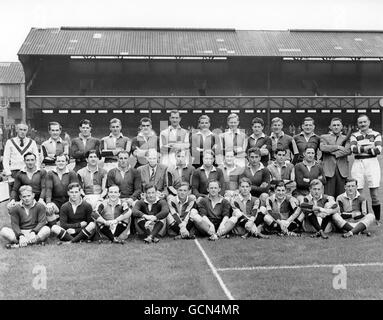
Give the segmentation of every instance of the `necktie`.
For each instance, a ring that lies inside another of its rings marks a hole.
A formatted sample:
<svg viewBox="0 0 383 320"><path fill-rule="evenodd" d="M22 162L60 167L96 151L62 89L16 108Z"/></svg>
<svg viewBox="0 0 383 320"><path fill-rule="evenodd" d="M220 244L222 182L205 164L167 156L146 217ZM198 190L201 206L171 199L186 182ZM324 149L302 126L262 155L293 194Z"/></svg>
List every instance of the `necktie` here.
<svg viewBox="0 0 383 320"><path fill-rule="evenodd" d="M20 138L20 147L24 147L24 139L22 138Z"/></svg>
<svg viewBox="0 0 383 320"><path fill-rule="evenodd" d="M234 135L233 146L234 151L235 149L234 154L235 155L237 154L236 149L236 148L238 145L238 134L237 131Z"/></svg>
<svg viewBox="0 0 383 320"><path fill-rule="evenodd" d="M154 180L155 172L154 168L151 168L151 172L150 179L151 181Z"/></svg>

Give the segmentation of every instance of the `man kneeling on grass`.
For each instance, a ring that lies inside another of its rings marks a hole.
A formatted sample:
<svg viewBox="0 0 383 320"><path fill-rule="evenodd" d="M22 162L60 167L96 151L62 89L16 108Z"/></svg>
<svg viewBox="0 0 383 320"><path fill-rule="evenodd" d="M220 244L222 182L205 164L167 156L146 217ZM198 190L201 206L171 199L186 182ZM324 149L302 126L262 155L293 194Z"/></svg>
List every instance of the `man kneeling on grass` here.
<svg viewBox="0 0 383 320"><path fill-rule="evenodd" d="M236 223L236 229L237 233L241 234L243 238L247 238L250 235L259 238L268 238L268 236L262 234L258 228L263 224L264 220L264 214L265 212L264 207L260 207L260 200L250 194L251 188L251 183L250 179L246 177L242 177L239 181L239 194L234 197L232 202L233 216L229 219Z"/></svg>
<svg viewBox="0 0 383 320"><path fill-rule="evenodd" d="M269 197L266 201L266 207L267 213L264 219L268 230L277 232L279 235L298 236L302 235L299 232L303 222L297 219L300 214L298 210L299 206L298 204L298 200L292 196L287 194L287 190L284 181L280 181L276 183L275 189L275 193Z"/></svg>
<svg viewBox="0 0 383 320"><path fill-rule="evenodd" d="M127 203L121 201L120 196L120 191L118 185L113 185L108 188L108 198L100 203L94 213L94 217L99 227L100 232L106 236L111 242L115 243L119 243L123 244L123 240L119 239L119 237L127 228L130 224L131 214L132 216L132 210L129 208Z"/></svg>
<svg viewBox="0 0 383 320"><path fill-rule="evenodd" d="M335 200L332 196L326 195L324 193L324 188L322 183L319 179L315 179L310 182L310 188L309 186L310 193L304 197L302 202L300 203L300 207L297 211L300 215L298 218L299 221L303 221L306 217L306 231L310 228L310 224L316 230L315 234L311 237L320 237L324 239L328 239L328 235L325 234L326 227L331 221L333 215L339 211L339 208Z"/></svg>
<svg viewBox="0 0 383 320"><path fill-rule="evenodd" d="M368 212L367 200L357 191L357 179L347 179L346 181L345 188L346 192L338 196L337 201L341 212L333 215L334 224L341 230L346 231L343 235L343 237L347 238L360 233L371 234L366 230L374 223L375 219L374 214Z"/></svg>
<svg viewBox="0 0 383 320"><path fill-rule="evenodd" d="M168 195L168 204L170 212L168 216L167 215L168 233L170 235L175 236L175 239L194 239L195 235L193 234L193 230L194 225L190 216L198 213L197 209L196 201L196 197L189 192L191 188L189 182L181 182L177 190L177 196Z"/></svg>
<svg viewBox="0 0 383 320"><path fill-rule="evenodd" d="M52 232L62 241L78 242L84 240L89 240L94 234L96 225L92 220L92 206L87 202L82 200L81 193L81 188L79 183L72 183L68 185L69 201L65 203L61 206L59 214L60 218L60 226L56 225L52 226ZM61 245L61 242L57 243Z"/></svg>
<svg viewBox="0 0 383 320"><path fill-rule="evenodd" d="M144 186L144 198L136 202L134 206L132 214L136 219L136 227L138 233L143 233L147 236L144 240L145 243L157 243L161 240L156 235L164 235L166 231L166 218L169 213L169 209L166 200L158 198L158 195L156 186L152 184L148 184Z"/></svg>
<svg viewBox="0 0 383 320"><path fill-rule="evenodd" d="M35 200L35 195L32 190L32 187L28 185L24 185L19 188L19 191L21 202L17 204L10 209L11 223L11 228L5 227L0 230L0 236L7 240L9 242L6 246L6 248L19 247L25 247L25 246L44 242L50 236L50 228L47 226L46 209L44 205Z"/></svg>
<svg viewBox="0 0 383 320"><path fill-rule="evenodd" d="M203 233L209 236L209 240L215 241L215 240L228 234L234 227L237 221L236 217L229 218L231 209L230 202L220 195L221 187L219 181L215 180L210 180L207 187L208 195L207 197L201 199L198 205L199 213L193 212L191 213L191 217L197 229Z"/></svg>

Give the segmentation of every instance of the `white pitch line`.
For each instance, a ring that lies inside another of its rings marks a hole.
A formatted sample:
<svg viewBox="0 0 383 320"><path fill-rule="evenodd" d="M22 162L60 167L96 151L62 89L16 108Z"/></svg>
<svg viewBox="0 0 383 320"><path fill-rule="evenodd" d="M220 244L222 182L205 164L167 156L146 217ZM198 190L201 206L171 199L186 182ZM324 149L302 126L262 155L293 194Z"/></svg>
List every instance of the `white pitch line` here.
<svg viewBox="0 0 383 320"><path fill-rule="evenodd" d="M196 238L194 241L197 246L201 252L210 268L212 272L216 278L225 294L229 300L235 300L231 293L228 289L220 276L217 271L217 270L212 263L210 259Z"/></svg>
<svg viewBox="0 0 383 320"><path fill-rule="evenodd" d="M372 263L350 263L328 264L322 264L300 265L291 265L269 266L262 266L244 267L222 268L217 268L216 270L220 272L227 271L242 271L265 270L277 270L290 269L313 268L330 268L341 265L341 266L348 267L371 267L376 266L383 267L383 262L374 262Z"/></svg>

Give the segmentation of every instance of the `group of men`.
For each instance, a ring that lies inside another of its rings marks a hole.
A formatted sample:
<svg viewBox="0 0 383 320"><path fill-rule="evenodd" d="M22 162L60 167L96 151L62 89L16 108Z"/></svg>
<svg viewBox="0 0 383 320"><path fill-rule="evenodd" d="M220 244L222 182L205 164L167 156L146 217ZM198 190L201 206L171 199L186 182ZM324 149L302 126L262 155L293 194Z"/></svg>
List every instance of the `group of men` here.
<svg viewBox="0 0 383 320"><path fill-rule="evenodd" d="M313 236L327 239L329 231L336 229L348 237L362 233L370 234L368 229L375 222L379 225L380 207L378 192L380 181L380 168L377 158L382 148L381 134L371 129L369 117L361 114L357 120L358 131L344 135L342 120L336 117L331 120L329 134L316 136L314 119L307 117L302 122L302 132L292 137L283 132L283 119L272 118L270 137L263 132L265 125L261 118L253 118L250 136L239 128L239 116L233 112L227 119L228 129L224 132L210 131L210 118L205 114L199 118L198 129L191 132L180 127L180 112L172 109L169 120L171 124L156 135L150 118L141 118L139 135L131 139L123 135L121 121L115 118L110 121L110 134L102 139L91 137L92 123L88 120L82 120L79 125L80 135L69 142L61 138L61 125L57 122L48 123L50 138L39 146L27 136L28 127L22 123L17 126L17 136L8 140L5 146L3 161L4 174L11 186L8 207L12 226L1 228L0 234L7 242L7 247L23 247L31 244L44 243L51 234L57 236L60 244L107 239L114 243L123 243L132 232L142 235L146 243L156 243L166 234L182 239L194 239L197 234L214 240L234 234L249 237L267 238L271 234L298 236L304 231L314 231ZM372 214L362 193L366 181L370 191ZM348 158L352 153L355 159L350 172ZM74 158L74 168L70 162Z"/></svg>

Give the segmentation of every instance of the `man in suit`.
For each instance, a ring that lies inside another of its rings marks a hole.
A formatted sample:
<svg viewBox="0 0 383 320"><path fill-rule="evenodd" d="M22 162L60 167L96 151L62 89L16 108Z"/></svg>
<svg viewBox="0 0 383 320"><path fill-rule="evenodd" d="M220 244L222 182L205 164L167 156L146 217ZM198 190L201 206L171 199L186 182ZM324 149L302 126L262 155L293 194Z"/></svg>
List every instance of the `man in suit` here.
<svg viewBox="0 0 383 320"><path fill-rule="evenodd" d="M168 193L167 188L167 166L159 163L158 153L156 149L149 149L146 153L146 158L148 162L147 164L139 167L136 169L140 172L141 178L142 188L144 191L145 185L151 184L155 186L157 190L157 194L160 199L162 199L166 197Z"/></svg>
<svg viewBox="0 0 383 320"><path fill-rule="evenodd" d="M320 149L323 155L323 170L326 177L325 194L331 195L335 198L344 192L345 182L348 176L349 168L347 157L351 152L349 140L347 141L343 147L342 143L346 140L346 136L342 134L342 129L343 127L342 120L338 118L332 118L330 126L331 131L329 134L325 134L320 137Z"/></svg>

